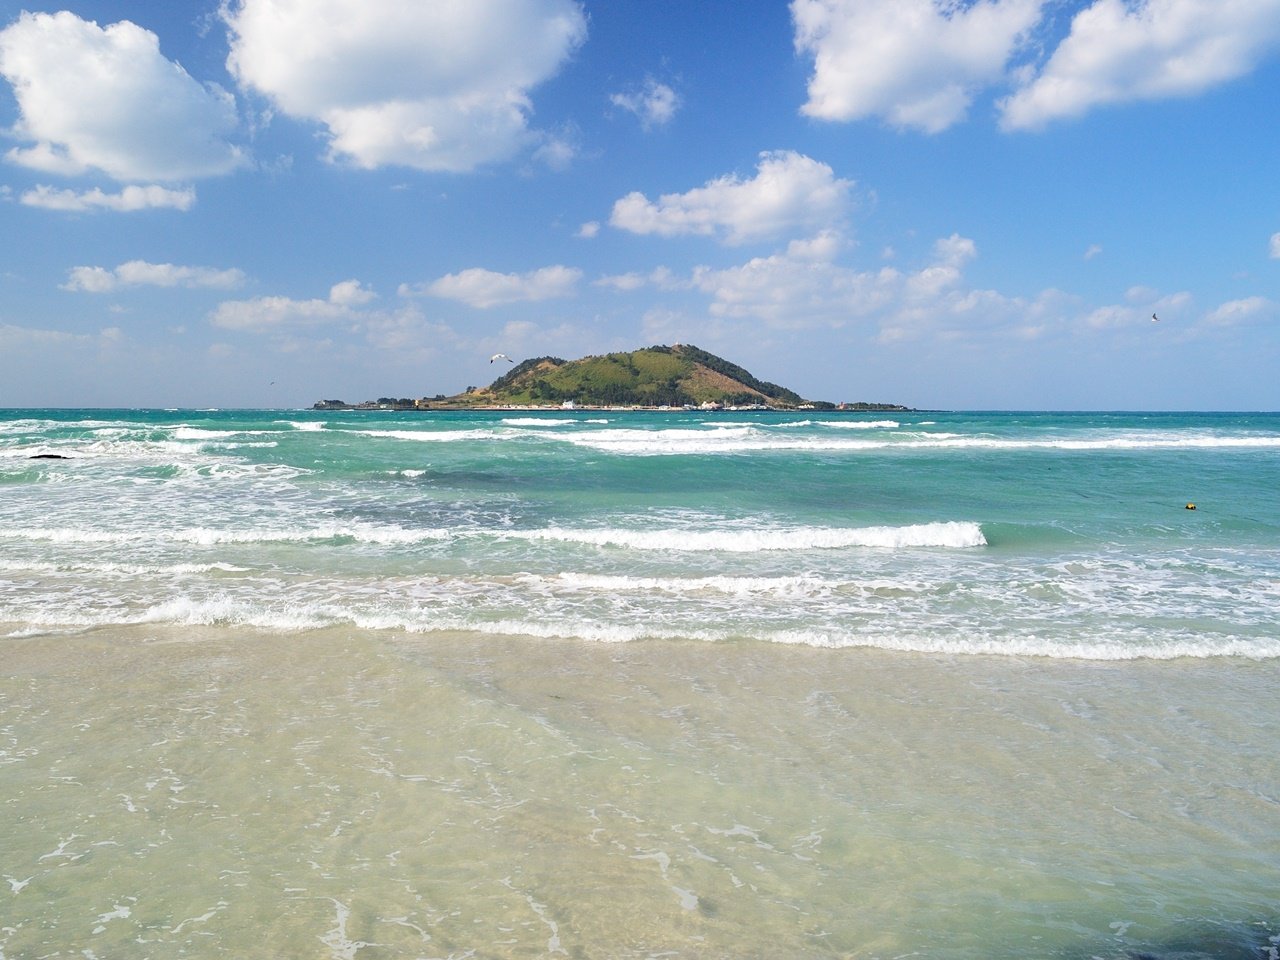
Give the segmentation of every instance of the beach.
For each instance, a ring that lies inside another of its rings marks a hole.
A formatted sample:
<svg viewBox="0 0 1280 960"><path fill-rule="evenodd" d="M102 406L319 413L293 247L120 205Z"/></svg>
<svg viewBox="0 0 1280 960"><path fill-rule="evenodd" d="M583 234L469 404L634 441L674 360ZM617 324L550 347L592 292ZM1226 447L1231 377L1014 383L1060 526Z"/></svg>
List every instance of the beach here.
<svg viewBox="0 0 1280 960"><path fill-rule="evenodd" d="M0 957L649 957L1234 958L1275 956L1280 946L1280 768L1273 755L1280 729L1280 556L1274 482L1280 436L1274 418L916 417L916 421L771 419L520 423L495 415L421 423L347 415L162 412L13 415L0 435L5 497L0 527Z"/></svg>
<svg viewBox="0 0 1280 960"><path fill-rule="evenodd" d="M1107 664L804 650L749 643L728 651L697 643L593 644L520 638L367 636L334 631L280 638L222 629L121 630L8 643L4 687L6 874L4 955L424 957L487 956L894 957L1120 957L1186 942L1269 940L1275 915L1276 739L1280 729L1275 663Z"/></svg>

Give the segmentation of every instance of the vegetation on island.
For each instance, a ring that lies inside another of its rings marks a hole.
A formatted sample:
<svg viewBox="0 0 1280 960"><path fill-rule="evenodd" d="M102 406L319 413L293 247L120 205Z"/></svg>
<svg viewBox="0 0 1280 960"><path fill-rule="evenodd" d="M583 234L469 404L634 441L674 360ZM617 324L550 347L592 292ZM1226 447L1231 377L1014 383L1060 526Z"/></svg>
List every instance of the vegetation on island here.
<svg viewBox="0 0 1280 960"><path fill-rule="evenodd" d="M743 368L695 347L681 345L652 347L636 351L593 356L573 361L548 356L524 361L489 386L469 395L482 403L525 405L554 405L569 402L586 406L698 406L707 403L796 407L806 402L799 394L778 385L758 380Z"/></svg>
<svg viewBox="0 0 1280 960"><path fill-rule="evenodd" d="M587 357L570 361L549 355L520 361L487 387L469 387L463 394L425 398L412 403L417 408L436 409L521 406L642 407L747 407L781 409L835 409L834 402L807 400L793 390L756 378L743 367L694 346L678 344ZM907 409L897 405L860 403L851 408L869 410ZM341 401L321 401L330 408Z"/></svg>

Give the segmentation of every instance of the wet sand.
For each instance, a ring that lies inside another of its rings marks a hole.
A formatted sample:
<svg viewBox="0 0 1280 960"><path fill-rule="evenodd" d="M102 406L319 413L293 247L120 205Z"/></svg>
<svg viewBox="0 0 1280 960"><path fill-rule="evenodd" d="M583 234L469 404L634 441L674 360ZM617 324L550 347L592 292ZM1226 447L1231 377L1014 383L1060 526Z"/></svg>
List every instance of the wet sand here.
<svg viewBox="0 0 1280 960"><path fill-rule="evenodd" d="M1136 952L1228 957L1271 943L1280 910L1279 662L1224 660L1109 663L665 641L609 645L521 638L330 631L289 633L162 627L4 639L0 661L0 956L127 957L898 957L1127 957Z"/></svg>

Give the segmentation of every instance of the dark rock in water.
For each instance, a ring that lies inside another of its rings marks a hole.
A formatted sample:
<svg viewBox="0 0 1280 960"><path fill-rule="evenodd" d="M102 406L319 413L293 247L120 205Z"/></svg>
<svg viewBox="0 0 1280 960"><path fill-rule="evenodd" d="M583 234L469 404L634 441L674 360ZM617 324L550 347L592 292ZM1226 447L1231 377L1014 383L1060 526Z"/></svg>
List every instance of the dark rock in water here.
<svg viewBox="0 0 1280 960"><path fill-rule="evenodd" d="M72 459L64 455L56 454L37 454L29 457L28 459L35 460L61 460Z"/></svg>
<svg viewBox="0 0 1280 960"><path fill-rule="evenodd" d="M1125 960L1267 960L1276 956L1276 948L1280 943L1280 935L1274 934L1275 926L1272 922L1257 922L1188 924L1177 930L1171 930L1162 941L1150 942L1137 949L1124 952Z"/></svg>

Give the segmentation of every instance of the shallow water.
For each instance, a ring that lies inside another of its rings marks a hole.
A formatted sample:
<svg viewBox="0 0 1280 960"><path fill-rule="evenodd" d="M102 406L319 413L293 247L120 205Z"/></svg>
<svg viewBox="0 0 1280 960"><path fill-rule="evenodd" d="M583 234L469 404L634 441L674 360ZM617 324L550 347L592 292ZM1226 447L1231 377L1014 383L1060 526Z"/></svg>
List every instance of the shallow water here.
<svg viewBox="0 0 1280 960"><path fill-rule="evenodd" d="M1274 757L1280 726L1277 661L1190 660L1108 663L666 641L611 645L514 637L331 630L279 635L222 628L133 628L4 640L0 672L0 876L0 956L15 957L767 957L1120 958L1144 951L1201 949L1197 956L1274 956L1280 891L1280 771Z"/></svg>

